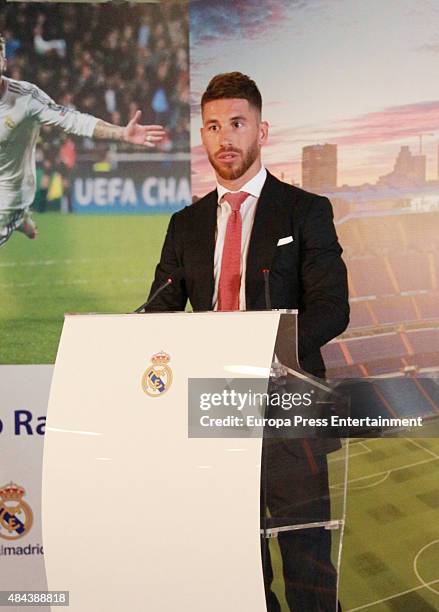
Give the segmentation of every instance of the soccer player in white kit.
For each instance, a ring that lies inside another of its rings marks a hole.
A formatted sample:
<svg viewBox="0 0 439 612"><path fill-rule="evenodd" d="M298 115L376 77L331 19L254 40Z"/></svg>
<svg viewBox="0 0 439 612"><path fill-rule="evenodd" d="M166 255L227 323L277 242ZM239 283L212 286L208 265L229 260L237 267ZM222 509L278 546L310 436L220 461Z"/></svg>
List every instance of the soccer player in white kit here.
<svg viewBox="0 0 439 612"><path fill-rule="evenodd" d="M126 142L137 145L153 147L162 140L165 134L163 127L158 125L142 125L138 123L140 111L136 112L133 117L125 127L113 125L87 114L81 113L70 108L57 105L51 98L35 85L27 82L15 80L2 76L6 67L5 46L4 38L0 34L0 248L8 240L14 230L20 231L30 238L36 238L37 232L29 208L33 202L36 191L36 172L35 153L40 124L56 126L71 134L98 139L107 139Z"/></svg>

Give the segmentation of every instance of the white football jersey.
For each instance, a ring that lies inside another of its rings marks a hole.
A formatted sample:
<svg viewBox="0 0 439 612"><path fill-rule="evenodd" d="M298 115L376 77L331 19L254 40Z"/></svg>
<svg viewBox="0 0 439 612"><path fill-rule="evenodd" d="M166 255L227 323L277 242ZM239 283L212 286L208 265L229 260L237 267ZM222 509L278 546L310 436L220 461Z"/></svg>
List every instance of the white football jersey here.
<svg viewBox="0 0 439 612"><path fill-rule="evenodd" d="M6 218L18 209L24 209L30 206L34 200L36 189L36 176L35 153L40 124L58 126L68 133L88 137L92 136L98 119L90 115L57 105L51 98L35 85L24 81L18 81L3 77L5 87L0 100L0 217Z"/></svg>

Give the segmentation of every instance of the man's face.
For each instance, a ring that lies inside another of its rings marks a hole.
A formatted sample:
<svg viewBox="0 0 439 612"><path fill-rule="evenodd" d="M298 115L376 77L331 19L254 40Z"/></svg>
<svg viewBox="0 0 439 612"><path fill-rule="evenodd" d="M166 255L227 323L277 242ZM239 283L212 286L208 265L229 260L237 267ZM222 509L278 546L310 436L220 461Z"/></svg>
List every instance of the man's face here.
<svg viewBox="0 0 439 612"><path fill-rule="evenodd" d="M259 112L249 104L248 100L235 98L237 99L223 99L207 102L202 110L203 126L201 130L201 137L210 162L218 176L227 181L232 181L251 174L260 167L260 151L267 138L268 126L266 122L261 122Z"/></svg>

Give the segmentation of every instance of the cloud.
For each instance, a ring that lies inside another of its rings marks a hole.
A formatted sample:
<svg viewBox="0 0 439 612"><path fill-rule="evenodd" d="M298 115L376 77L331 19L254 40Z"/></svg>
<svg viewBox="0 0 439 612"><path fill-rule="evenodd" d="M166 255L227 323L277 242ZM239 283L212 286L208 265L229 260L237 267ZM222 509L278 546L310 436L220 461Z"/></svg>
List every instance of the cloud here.
<svg viewBox="0 0 439 612"><path fill-rule="evenodd" d="M261 2L257 0L220 0L210 1L202 0L198 2L193 2L190 6L191 38L191 46L195 47L201 44L205 46L231 39L236 40L241 37L245 40L252 39L257 39L273 31L273 28L280 27L284 22L286 14L292 7L298 9L306 6L306 0L265 0Z"/></svg>
<svg viewBox="0 0 439 612"><path fill-rule="evenodd" d="M292 177L296 182L301 177L300 165L303 146L319 143L339 144L339 171L341 182L348 182L352 184L376 180L378 175L391 171L398 148L397 143L413 144L413 139L422 134L427 135L439 132L439 99L389 107L336 121L318 124L306 124L294 126L279 126L270 131L269 139L263 151L263 157L268 167L279 177L283 173L289 183ZM205 193L211 189L214 183L213 174L202 145L192 147L193 186L197 194Z"/></svg>
<svg viewBox="0 0 439 612"><path fill-rule="evenodd" d="M412 138L424 134L439 133L439 99L389 107L375 111L354 116L341 120L318 124L306 124L281 128L276 128L271 131L268 146L272 148L288 142L289 145L306 145L324 141L347 146L386 143Z"/></svg>
<svg viewBox="0 0 439 612"><path fill-rule="evenodd" d="M418 47L419 52L420 51L424 51L432 53L439 53L439 43L428 43Z"/></svg>
<svg viewBox="0 0 439 612"><path fill-rule="evenodd" d="M333 131L331 141L337 144L348 145L375 143L381 143L415 137L421 134L433 133L439 131L439 100L434 100L389 107L382 110L365 114L339 122L327 128L329 132Z"/></svg>

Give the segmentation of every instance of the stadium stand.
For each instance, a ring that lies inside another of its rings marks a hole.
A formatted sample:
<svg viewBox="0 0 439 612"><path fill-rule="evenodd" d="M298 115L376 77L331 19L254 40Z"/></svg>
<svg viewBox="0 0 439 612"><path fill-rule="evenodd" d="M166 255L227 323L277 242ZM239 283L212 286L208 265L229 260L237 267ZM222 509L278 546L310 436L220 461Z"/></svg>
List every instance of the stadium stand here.
<svg viewBox="0 0 439 612"><path fill-rule="evenodd" d="M371 309L370 302L366 300L359 301L355 301L352 298L351 303L350 323L351 327L356 328L372 326L373 324L377 324L377 321L372 310Z"/></svg>
<svg viewBox="0 0 439 612"><path fill-rule="evenodd" d="M352 263L349 269L351 280L351 294L357 297L394 294L396 289L392 283L392 279L386 266L385 258L372 255L365 255L363 256L355 256L350 259Z"/></svg>
<svg viewBox="0 0 439 612"><path fill-rule="evenodd" d="M416 308L413 296L399 295L383 297L382 298L371 303L371 307L379 324L394 324L405 321L413 321L419 319Z"/></svg>
<svg viewBox="0 0 439 612"><path fill-rule="evenodd" d="M416 372L419 376L439 370L439 213L435 211L407 212L408 200L402 200L389 203L392 214L383 215L377 210L376 216L355 214L355 206L350 202L350 217L337 223L337 232L344 250L344 257L348 268L351 300L351 317L350 326L343 336L325 346L323 352L330 377L344 377L386 376L393 374L409 376Z"/></svg>
<svg viewBox="0 0 439 612"><path fill-rule="evenodd" d="M400 292L410 292L424 290L429 290L433 289L432 282L433 280L430 271L428 253L411 250L412 251L396 252L388 256L388 263L395 279Z"/></svg>
<svg viewBox="0 0 439 612"><path fill-rule="evenodd" d="M125 125L136 108L142 109L142 123L161 123L168 128L168 137L161 147L166 151L189 151L189 76L188 53L188 21L187 8L177 4L134 4L112 5L106 4L8 3L1 1L0 30L5 35L8 64L7 77L29 81L39 86L59 104L73 107L113 123ZM92 143L84 141L78 145L81 150L93 148Z"/></svg>
<svg viewBox="0 0 439 612"><path fill-rule="evenodd" d="M417 295L415 299L416 304L418 308L420 314L420 318L424 320L437 319L438 317L439 291L431 292L426 294Z"/></svg>

